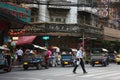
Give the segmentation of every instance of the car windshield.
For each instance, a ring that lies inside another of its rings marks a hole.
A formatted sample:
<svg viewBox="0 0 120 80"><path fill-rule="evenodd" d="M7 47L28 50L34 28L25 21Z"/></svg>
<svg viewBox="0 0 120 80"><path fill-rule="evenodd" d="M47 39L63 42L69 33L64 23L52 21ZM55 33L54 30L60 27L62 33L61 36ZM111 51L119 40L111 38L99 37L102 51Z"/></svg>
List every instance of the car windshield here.
<svg viewBox="0 0 120 80"><path fill-rule="evenodd" d="M29 58L36 58L36 55L34 54L24 54L23 57L24 59Z"/></svg>
<svg viewBox="0 0 120 80"><path fill-rule="evenodd" d="M71 59L73 57L70 55L62 55L62 59Z"/></svg>
<svg viewBox="0 0 120 80"><path fill-rule="evenodd" d="M92 54L97 54L106 53L106 51L103 51L106 49L98 48L95 48L91 49L91 51Z"/></svg>

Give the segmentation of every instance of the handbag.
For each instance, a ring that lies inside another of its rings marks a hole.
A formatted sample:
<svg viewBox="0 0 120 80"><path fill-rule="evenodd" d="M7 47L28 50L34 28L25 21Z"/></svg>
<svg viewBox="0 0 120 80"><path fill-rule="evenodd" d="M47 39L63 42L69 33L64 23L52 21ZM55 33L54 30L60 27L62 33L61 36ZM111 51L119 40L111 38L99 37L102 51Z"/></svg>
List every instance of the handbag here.
<svg viewBox="0 0 120 80"><path fill-rule="evenodd" d="M77 61L76 64L79 65L80 63L80 61Z"/></svg>
<svg viewBox="0 0 120 80"><path fill-rule="evenodd" d="M76 65L79 65L80 63L80 59L78 57L76 60Z"/></svg>

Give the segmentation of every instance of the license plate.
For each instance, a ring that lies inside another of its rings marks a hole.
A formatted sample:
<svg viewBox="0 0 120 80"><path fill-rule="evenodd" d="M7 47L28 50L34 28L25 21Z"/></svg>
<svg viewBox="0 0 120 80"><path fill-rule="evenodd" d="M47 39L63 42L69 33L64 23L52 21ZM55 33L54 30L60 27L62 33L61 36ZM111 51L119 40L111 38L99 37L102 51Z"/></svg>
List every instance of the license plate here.
<svg viewBox="0 0 120 80"><path fill-rule="evenodd" d="M97 62L96 60L95 64L99 64L98 60Z"/></svg>
<svg viewBox="0 0 120 80"><path fill-rule="evenodd" d="M28 65L28 62L24 62L24 65Z"/></svg>
<svg viewBox="0 0 120 80"><path fill-rule="evenodd" d="M64 62L64 64L68 64L68 62Z"/></svg>

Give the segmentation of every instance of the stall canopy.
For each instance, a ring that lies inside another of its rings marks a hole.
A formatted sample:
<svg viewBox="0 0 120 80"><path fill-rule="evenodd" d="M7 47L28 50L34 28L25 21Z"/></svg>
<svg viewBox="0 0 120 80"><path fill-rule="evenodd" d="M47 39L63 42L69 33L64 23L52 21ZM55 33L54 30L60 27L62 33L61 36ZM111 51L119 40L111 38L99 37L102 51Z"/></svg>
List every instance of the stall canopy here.
<svg viewBox="0 0 120 80"><path fill-rule="evenodd" d="M16 45L20 45L29 44L33 42L33 40L37 37L35 36L21 36L18 38L18 42L17 40Z"/></svg>
<svg viewBox="0 0 120 80"><path fill-rule="evenodd" d="M34 47L42 50L47 50L47 48L46 47L42 47L38 45L32 44Z"/></svg>

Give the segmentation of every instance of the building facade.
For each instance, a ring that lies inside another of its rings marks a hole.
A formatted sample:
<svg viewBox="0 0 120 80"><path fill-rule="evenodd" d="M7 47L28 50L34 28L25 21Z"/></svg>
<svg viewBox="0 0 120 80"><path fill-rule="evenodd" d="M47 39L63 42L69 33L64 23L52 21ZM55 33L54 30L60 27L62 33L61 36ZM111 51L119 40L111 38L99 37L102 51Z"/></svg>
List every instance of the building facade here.
<svg viewBox="0 0 120 80"><path fill-rule="evenodd" d="M120 33L120 32L118 29L114 29L108 25L109 21L108 22L109 17L108 16L110 12L111 8L109 4L110 1L111 3L111 0L31 0L31 2L30 3L26 3L25 6L31 8L31 22L32 26L28 27L27 26L26 33L23 35L35 35L39 36L38 39L40 39L40 45L44 45L44 40L42 40L42 37L48 35L46 36L50 36L49 44L52 45L58 46L62 46L75 47L76 46L84 40L90 40L94 39L101 40L105 39L106 40L120 40L120 36L117 35ZM118 28L119 27L119 23L117 23ZM18 29L14 29L14 30L18 30L19 31ZM54 41L55 39L55 43ZM105 2L106 1L108 2ZM113 31L110 31L111 30ZM112 33L113 32L115 33Z"/></svg>
<svg viewBox="0 0 120 80"><path fill-rule="evenodd" d="M36 30L33 34L43 37L42 36L48 35L51 37L49 41L50 41L51 45L53 44L55 45L53 41L52 43L52 37L53 39L59 37L56 41L57 46L65 46L66 44L65 40L69 41L68 42L67 46L68 45L71 47L73 47L73 45L77 46L77 44L82 42L83 38L86 39L98 39L102 40L103 38L103 28L100 26L99 26L97 22L98 18L97 11L97 7L94 5L93 4L97 1L93 0L89 1L90 0L41 0L43 1L39 0L36 2L36 4L28 4L25 6L31 7L31 22L33 26L34 29L30 29L32 30ZM63 42L59 41L63 36ZM28 35L29 35L31 31L28 31L29 32L25 34ZM70 46L69 43L73 43L74 44ZM40 4L38 5L37 3L38 3ZM71 38L66 38L69 37Z"/></svg>

